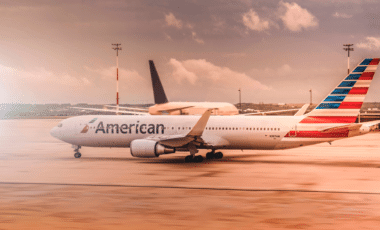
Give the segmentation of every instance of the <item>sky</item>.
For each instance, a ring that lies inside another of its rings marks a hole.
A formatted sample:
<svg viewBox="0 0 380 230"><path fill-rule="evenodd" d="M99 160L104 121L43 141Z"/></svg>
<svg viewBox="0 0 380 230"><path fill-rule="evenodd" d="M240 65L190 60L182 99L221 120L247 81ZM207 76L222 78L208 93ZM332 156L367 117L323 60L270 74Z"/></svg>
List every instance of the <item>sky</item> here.
<svg viewBox="0 0 380 230"><path fill-rule="evenodd" d="M120 104L154 103L148 60L154 60L169 101L210 101L238 103L240 87L243 103L309 103L309 89L313 91L313 103L320 102L347 74L347 52L343 50L343 44L353 43L354 51L350 53L350 67L352 68L364 58L380 57L380 0L374 0L272 0L190 0L186 1L166 0L102 0L28 1L0 0L0 103L24 103L33 104L66 103L113 104L116 100L116 51L112 49L112 43L121 43L122 49L119 53L119 78ZM365 102L380 102L380 73L375 76Z"/></svg>

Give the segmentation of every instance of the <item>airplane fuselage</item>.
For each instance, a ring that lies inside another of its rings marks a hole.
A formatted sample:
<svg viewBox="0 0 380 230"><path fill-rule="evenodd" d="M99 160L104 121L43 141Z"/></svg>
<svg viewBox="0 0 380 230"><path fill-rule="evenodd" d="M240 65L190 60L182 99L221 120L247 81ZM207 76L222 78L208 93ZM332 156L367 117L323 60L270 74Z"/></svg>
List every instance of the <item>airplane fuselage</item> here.
<svg viewBox="0 0 380 230"><path fill-rule="evenodd" d="M196 123L201 116L118 116L106 115L104 116L82 116L70 118L63 121L51 131L52 135L62 140L71 144L80 146L103 147L129 147L132 141L138 139L157 139L180 135L186 135ZM299 134L304 133L305 126L299 123L305 116L211 116L203 133L202 138L206 144L198 148L209 148L208 145L218 149L284 149L297 147L324 142L330 142L347 136L332 135L326 136L299 136ZM318 130L326 125L331 126L331 124L320 124Z"/></svg>

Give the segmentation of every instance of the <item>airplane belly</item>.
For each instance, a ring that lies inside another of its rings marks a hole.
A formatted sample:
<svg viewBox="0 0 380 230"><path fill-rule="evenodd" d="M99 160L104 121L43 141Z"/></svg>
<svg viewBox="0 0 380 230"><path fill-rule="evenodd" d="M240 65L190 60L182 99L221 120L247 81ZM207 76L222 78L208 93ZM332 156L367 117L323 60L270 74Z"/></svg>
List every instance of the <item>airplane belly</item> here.
<svg viewBox="0 0 380 230"><path fill-rule="evenodd" d="M129 147L131 141L136 139L130 136L118 134L102 134L92 135L90 134L85 136L81 135L73 138L67 139L66 142L70 143L70 144L83 146L94 147ZM143 138L145 137L140 137Z"/></svg>
<svg viewBox="0 0 380 230"><path fill-rule="evenodd" d="M228 148L233 149L274 149L276 145L280 142L281 138L280 135L271 133L267 133L251 134L231 136L228 137L229 144Z"/></svg>

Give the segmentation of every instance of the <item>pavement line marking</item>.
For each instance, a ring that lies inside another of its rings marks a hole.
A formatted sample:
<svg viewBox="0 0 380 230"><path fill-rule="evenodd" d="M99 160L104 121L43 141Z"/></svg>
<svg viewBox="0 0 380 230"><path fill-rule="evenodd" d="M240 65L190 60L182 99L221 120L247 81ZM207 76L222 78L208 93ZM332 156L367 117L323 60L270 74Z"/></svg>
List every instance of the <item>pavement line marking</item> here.
<svg viewBox="0 0 380 230"><path fill-rule="evenodd" d="M111 184L97 184L63 183L55 183L33 182L0 182L0 185L41 185L64 186L71 186L94 187L114 187L137 188L150 188L173 189L196 190L204 190L227 191L236 191L259 192L286 192L309 193L324 193L347 194L380 195L380 192L358 191L351 191L345 190L347 191L331 190L318 190L296 189L271 189L249 188L229 188L207 187L201 187L179 186L169 186L147 185L133 185Z"/></svg>

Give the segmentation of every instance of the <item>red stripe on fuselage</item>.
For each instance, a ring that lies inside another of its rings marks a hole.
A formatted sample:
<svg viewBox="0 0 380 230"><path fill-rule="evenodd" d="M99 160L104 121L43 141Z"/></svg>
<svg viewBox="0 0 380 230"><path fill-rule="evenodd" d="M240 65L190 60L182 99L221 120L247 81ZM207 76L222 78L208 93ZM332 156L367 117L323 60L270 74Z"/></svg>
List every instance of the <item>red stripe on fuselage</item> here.
<svg viewBox="0 0 380 230"><path fill-rule="evenodd" d="M311 116L303 119L300 123L353 123L355 122L357 117L355 116Z"/></svg>
<svg viewBox="0 0 380 230"><path fill-rule="evenodd" d="M364 102L342 102L339 107L338 109L360 109L363 103Z"/></svg>
<svg viewBox="0 0 380 230"><path fill-rule="evenodd" d="M312 138L337 138L348 137L349 131L350 130L344 130L346 131L323 133L319 131L291 131L287 133L284 137L293 137Z"/></svg>
<svg viewBox="0 0 380 230"><path fill-rule="evenodd" d="M380 60L379 58L375 58L368 64L371 65L378 65Z"/></svg>
<svg viewBox="0 0 380 230"><path fill-rule="evenodd" d="M364 72L359 78L358 80L372 80L374 75L374 72Z"/></svg>
<svg viewBox="0 0 380 230"><path fill-rule="evenodd" d="M368 90L368 87L353 87L349 92L348 94L359 94L363 95L367 94Z"/></svg>

